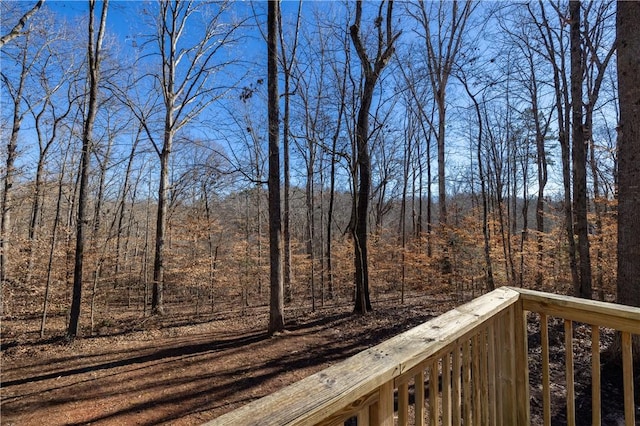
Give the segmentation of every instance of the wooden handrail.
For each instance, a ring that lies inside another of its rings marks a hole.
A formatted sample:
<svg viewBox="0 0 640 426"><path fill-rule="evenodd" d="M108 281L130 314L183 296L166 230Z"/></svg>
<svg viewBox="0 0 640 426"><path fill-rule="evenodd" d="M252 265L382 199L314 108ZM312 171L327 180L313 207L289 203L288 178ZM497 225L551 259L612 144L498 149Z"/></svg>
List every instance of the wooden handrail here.
<svg viewBox="0 0 640 426"><path fill-rule="evenodd" d="M359 425L394 425L394 398L397 391L398 425L408 424L409 391L413 388L416 425L433 424L464 424L529 425L530 421L527 332L527 312L540 313L542 350L543 423L550 424L549 370L548 365L548 317L559 317L565 320L566 371L569 399L573 391L573 321L592 324L594 344L592 350L594 385L594 423L600 420L599 394L600 390L599 326L614 328L622 332L624 375L625 423L630 426L635 423L634 410L631 353L631 335L640 332L640 309L619 305L550 294L517 288L502 287L302 380L206 423L210 426L236 425L338 425L352 417L357 417ZM567 404L567 417L570 423L575 421L573 404Z"/></svg>
<svg viewBox="0 0 640 426"><path fill-rule="evenodd" d="M522 295L523 308L528 311L535 312L579 322L611 328L621 331L638 334L640 330L640 308L618 304L585 299L542 292L529 289L511 288Z"/></svg>
<svg viewBox="0 0 640 426"><path fill-rule="evenodd" d="M550 405L548 317L564 318L565 364L567 411L567 425L576 425L576 414L574 386L573 322L581 322L591 326L592 422L595 426L601 424L602 418L601 412L600 341L600 326L620 331L621 354L623 367L623 381L624 417L626 426L636 426L633 381L632 335L640 335L640 308L617 304L546 293L525 289L513 289L521 294L521 303L524 310L540 314L542 361L543 425L551 425Z"/></svg>
<svg viewBox="0 0 640 426"><path fill-rule="evenodd" d="M388 400L393 404L393 385L390 399L388 391L382 396L386 384L393 384L395 379L426 362L434 355L474 332L483 324L518 301L519 293L504 286L474 300L343 361L280 390L206 423L210 426L233 425L301 425L330 424L350 416L371 405L372 400L377 400L382 418L380 424L388 424Z"/></svg>

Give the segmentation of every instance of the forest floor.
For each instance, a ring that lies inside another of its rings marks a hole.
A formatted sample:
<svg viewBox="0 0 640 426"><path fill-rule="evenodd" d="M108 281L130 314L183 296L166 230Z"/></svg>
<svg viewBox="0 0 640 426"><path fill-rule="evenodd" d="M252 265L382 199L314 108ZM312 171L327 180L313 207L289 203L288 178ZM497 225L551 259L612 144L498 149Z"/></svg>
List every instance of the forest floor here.
<svg viewBox="0 0 640 426"><path fill-rule="evenodd" d="M162 317L137 318L129 316L103 323L96 336L81 338L69 344L54 338L43 342L37 335L38 319L5 318L2 323L2 368L0 386L0 421L2 425L78 425L82 424L139 425L165 424L180 425L200 424L272 392L438 315L459 304L452 299L432 296L409 297L402 306L397 298L375 301L373 314L365 316L352 316L350 303L321 308L312 313L309 309L287 309L286 314L287 331L274 337L266 336L267 314L265 307L248 310L243 316L239 311L198 316L173 314ZM577 402L580 424L590 424L590 385L582 379L590 375L589 354L576 354ZM564 400L563 354L556 346L562 346L562 323L550 326L553 387L552 399ZM603 394L620 395L622 384L619 369L608 369L605 363L603 377ZM622 405L603 398L605 414L604 424L618 424ZM530 353L535 355L540 346L536 336L535 322L530 321ZM553 424L565 424L564 406L554 403ZM533 386L532 405L534 412L540 412L541 402ZM531 361L532 384L539 376L539 362ZM51 327L63 329L64 317L51 318ZM603 343L613 334L604 332Z"/></svg>

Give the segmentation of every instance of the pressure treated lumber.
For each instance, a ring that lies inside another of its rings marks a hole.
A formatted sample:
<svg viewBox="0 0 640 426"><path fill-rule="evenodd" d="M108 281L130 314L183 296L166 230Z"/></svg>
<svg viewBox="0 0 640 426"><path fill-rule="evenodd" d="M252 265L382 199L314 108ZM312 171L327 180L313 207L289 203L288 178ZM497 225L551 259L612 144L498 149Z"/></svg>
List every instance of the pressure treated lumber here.
<svg viewBox="0 0 640 426"><path fill-rule="evenodd" d="M206 424L210 426L231 425L306 425L317 424L341 410L389 383L393 384L394 378L401 375L479 327L498 313L517 302L519 294L511 288L502 287L399 335L283 389L215 419Z"/></svg>

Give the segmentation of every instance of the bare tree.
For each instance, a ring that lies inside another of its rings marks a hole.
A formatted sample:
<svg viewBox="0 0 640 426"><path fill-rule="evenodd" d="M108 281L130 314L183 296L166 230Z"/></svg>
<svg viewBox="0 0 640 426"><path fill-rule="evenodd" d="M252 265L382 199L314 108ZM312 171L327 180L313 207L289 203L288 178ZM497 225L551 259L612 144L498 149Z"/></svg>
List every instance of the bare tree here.
<svg viewBox="0 0 640 426"><path fill-rule="evenodd" d="M616 42L611 40L614 36L614 25L611 25L613 13L613 0L604 2L590 2L586 4L582 28L584 80L586 93L586 98L583 102L584 108L584 120L583 129L586 148L589 152L588 162L590 166L593 192L593 206L595 214L595 227L591 229L596 238L595 263L595 272L594 283L603 299L603 267L602 262L603 252L602 248L603 238L603 214L605 203L602 196L601 180L595 153L597 148L594 139L594 114L601 89L607 73L608 65L614 57L616 49Z"/></svg>
<svg viewBox="0 0 640 426"><path fill-rule="evenodd" d="M487 173L485 172L484 159L482 158L484 134L482 108L477 96L483 91L487 89L486 87L481 90L477 93L472 92L467 76L461 72L458 76L466 92L473 104L478 126L476 151L476 155L478 166L478 174L480 182L482 203L482 222L484 265L485 278L488 290L495 290L495 285L493 271L493 265L491 257L490 232L489 225L489 206L487 182Z"/></svg>
<svg viewBox="0 0 640 426"><path fill-rule="evenodd" d="M80 164L80 172L79 193L76 226L76 249L74 267L73 292L69 321L67 332L67 338L72 339L78 335L82 295L85 238L85 229L89 216L87 211L88 205L88 193L90 162L94 141L93 129L97 113L101 63L102 59L102 44L105 32L108 6L108 0L104 0L102 7L97 35L95 31L95 18L96 4L95 0L89 0L88 40L87 59L88 63L89 87L87 110L84 124L82 144L82 156Z"/></svg>
<svg viewBox="0 0 640 426"><path fill-rule="evenodd" d="M268 105L269 127L269 174L268 178L269 198L269 236L270 258L270 311L268 331L271 334L284 330L284 301L282 276L281 241L281 231L280 170L279 129L278 67L278 51L277 44L279 9L279 1L270 1L268 5Z"/></svg>
<svg viewBox="0 0 640 426"><path fill-rule="evenodd" d="M392 30L392 17L393 1L387 1L386 17L383 17L383 7L385 2L380 3L377 16L374 21L377 33L377 46L374 57L370 58L361 36L362 2L358 0L356 4L356 12L354 24L350 28L350 35L360 61L364 80L356 126L356 144L355 159L357 163L358 177L358 187L354 212L355 216L352 232L354 240L354 253L356 297L354 311L358 313L364 314L372 309L369 294L367 227L368 212L371 182L371 165L369 141L369 116L375 87L382 71L389 61L394 51L394 44L401 32L394 34Z"/></svg>
<svg viewBox="0 0 640 426"><path fill-rule="evenodd" d="M283 162L284 184L283 227L284 249L284 261L283 270L284 276L285 302L290 302L292 297L291 247L290 216L290 114L290 99L293 91L291 84L292 69L296 59L296 53L298 45L298 37L302 13L302 0L300 0L298 4L295 27L291 49L291 55L288 59L288 55L282 23L281 9L278 8L279 15L278 20L280 47L280 53L279 57L282 65L284 82L284 110L282 119L283 123Z"/></svg>
<svg viewBox="0 0 640 426"><path fill-rule="evenodd" d="M0 210L0 283L9 278L9 257L11 242L11 214L13 207L13 187L17 172L15 164L18 154L18 144L23 120L27 113L41 104L41 100L37 99L28 89L28 81L38 64L40 56L48 49L49 43L45 40L38 39L36 32L29 29L24 32L24 38L15 46L7 45L6 49L7 57L11 58L16 65L16 75L11 75L11 66L4 65L0 75L10 97L12 110L11 119L11 129L6 147L6 153L5 172ZM30 100L30 96L35 98Z"/></svg>
<svg viewBox="0 0 640 426"><path fill-rule="evenodd" d="M73 55L66 55L61 46L52 46L54 40L61 41L64 37L63 32L55 36L49 36L42 54L45 66L38 70L38 85L32 89L37 91L40 95L35 101L26 96L25 100L34 121L39 150L36 168L30 221L28 230L29 248L29 256L26 282L30 282L33 269L37 241L39 235L41 210L44 196L44 179L45 167L49 153L59 137L60 128L66 118L70 113L75 104L77 96L74 92L72 82L80 69L76 65ZM42 25L52 25L52 19L39 24Z"/></svg>
<svg viewBox="0 0 640 426"><path fill-rule="evenodd" d="M438 111L437 140L438 162L438 200L440 213L439 218L439 224L447 224L446 191L445 160L446 99L446 90L453 67L463 46L463 39L469 18L475 6L470 0L465 0L461 2L455 0L451 2L440 2L434 3L418 2L419 8L415 13L411 13L422 27L424 34L420 34L424 39L426 48L428 75L430 80ZM435 14L430 8L437 7Z"/></svg>
<svg viewBox="0 0 640 426"><path fill-rule="evenodd" d="M558 138L561 148L562 172L564 196L564 218L565 232L567 236L569 263L573 285L574 289L579 287L579 275L576 254L576 245L574 233L572 200L571 193L570 128L570 104L569 100L570 88L567 80L566 47L566 32L565 28L566 18L557 3L551 3L551 7L555 12L561 27L557 28L552 26L547 16L547 6L540 0L539 5L539 17L535 12L531 4L527 4L527 10L538 32L543 45L543 55L552 68L554 100L558 132Z"/></svg>
<svg viewBox="0 0 640 426"><path fill-rule="evenodd" d="M591 267L589 245L587 215L587 178L586 174L587 152L585 142L585 132L583 120L583 108L584 56L582 47L581 26L581 13L580 0L571 0L569 4L570 22L570 45L572 117L572 136L573 186L573 206L575 218L575 226L574 230L578 238L579 281L578 286L574 288L574 295L585 298L591 298Z"/></svg>
<svg viewBox="0 0 640 426"><path fill-rule="evenodd" d="M41 8L45 1L46 0L39 0L36 4L21 17L16 25L6 34L5 34L0 37L0 48L2 48L5 44L18 37L24 34L22 31L25 26L30 18Z"/></svg>
<svg viewBox="0 0 640 426"><path fill-rule="evenodd" d="M158 13L156 21L156 32L153 37L160 60L159 73L156 77L160 86L163 101L161 138L160 138L143 115L138 116L160 160L160 172L158 192L152 296L152 313L157 314L164 314L163 294L165 275L165 243L168 219L168 198L170 190L169 170L176 133L187 124L195 119L213 102L221 97L226 91L225 86L215 86L212 81L220 70L231 62L226 58L217 63L219 54L231 43L239 24L226 21L225 14L230 2L210 3L174 0L158 2ZM201 18L202 32L200 36L195 38L187 37L186 28L196 24L197 17Z"/></svg>

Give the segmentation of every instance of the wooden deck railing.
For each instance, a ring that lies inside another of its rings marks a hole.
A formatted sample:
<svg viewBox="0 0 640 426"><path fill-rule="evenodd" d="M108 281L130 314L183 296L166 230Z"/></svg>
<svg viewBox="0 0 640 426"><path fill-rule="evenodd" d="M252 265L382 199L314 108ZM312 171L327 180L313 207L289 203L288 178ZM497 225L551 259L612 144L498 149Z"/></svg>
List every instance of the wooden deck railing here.
<svg viewBox="0 0 640 426"><path fill-rule="evenodd" d="M592 325L592 353L593 423L600 425L600 368L599 327L613 328L621 332L624 386L625 426L635 425L631 342L632 334L640 334L640 309L526 290L503 287L485 295L274 393L211 421L207 425L339 425L355 416L358 425L394 425L396 415L398 425L461 425L529 425L530 421L527 333L527 312L539 313L540 318L543 412L544 425L550 425L551 419L548 325L548 317L559 317L565 321L567 422L575 425L573 353L573 321Z"/></svg>

